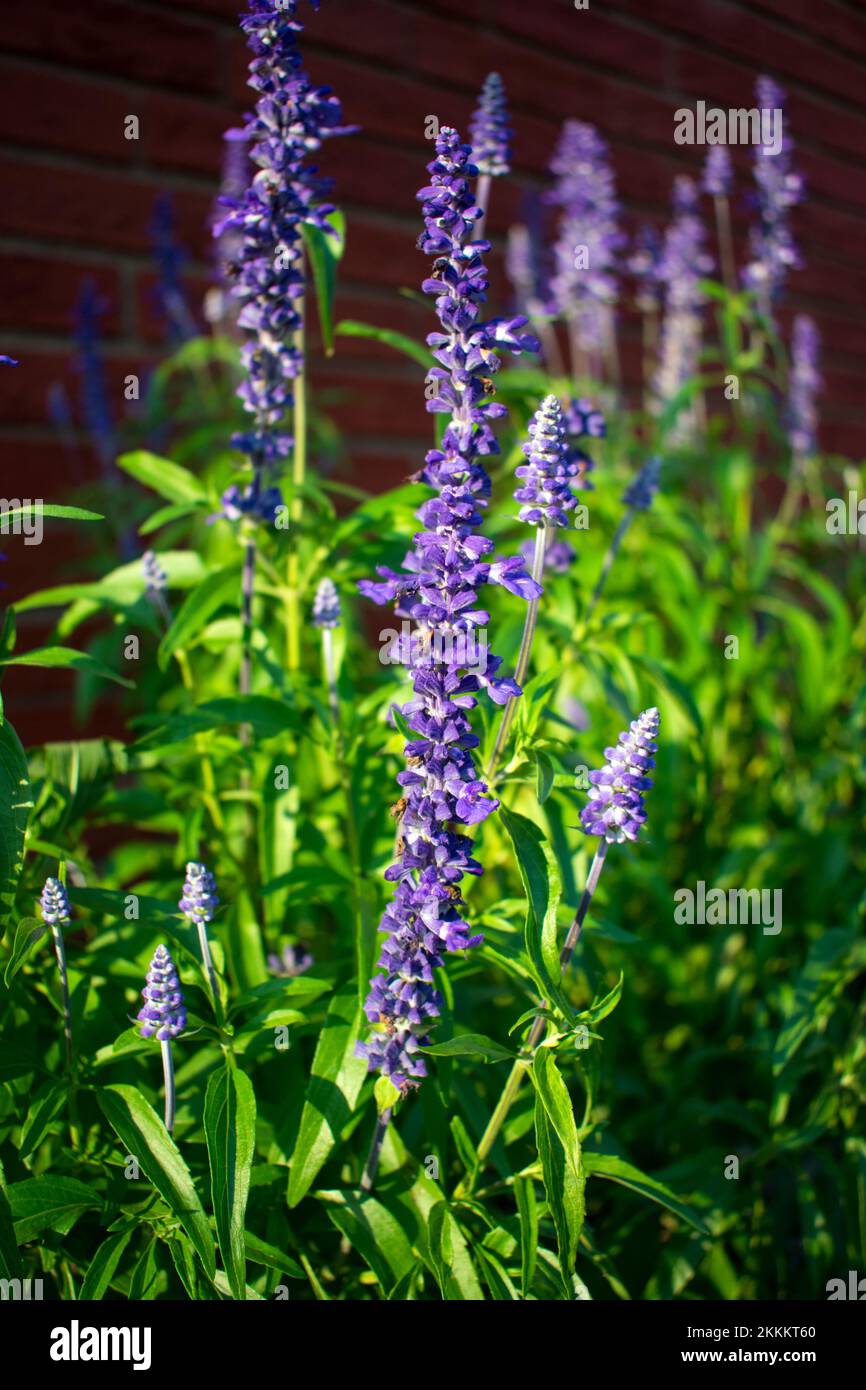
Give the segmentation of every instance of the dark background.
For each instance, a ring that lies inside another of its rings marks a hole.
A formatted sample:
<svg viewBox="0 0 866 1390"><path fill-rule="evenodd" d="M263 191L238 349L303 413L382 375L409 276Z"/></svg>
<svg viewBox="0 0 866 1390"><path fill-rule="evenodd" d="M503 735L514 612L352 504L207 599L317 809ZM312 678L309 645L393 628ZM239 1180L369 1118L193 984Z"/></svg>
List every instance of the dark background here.
<svg viewBox="0 0 866 1390"><path fill-rule="evenodd" d="M492 69L503 75L515 128L515 174L495 184L490 228L496 241L520 215L524 193L546 186L546 169L562 120L573 116L596 124L609 141L629 231L640 218L664 224L674 174L699 174L705 150L673 144L673 111L682 104L753 105L754 77L766 71L786 87L789 124L808 194L791 221L807 267L792 276L781 318L806 308L817 318L824 340L821 440L824 450L856 455L863 452L862 356L866 347L866 263L866 10L848 0L605 0L579 12L570 0L325 0L319 14L302 4L304 54L312 77L333 87L360 134L330 142L321 158L350 226L336 313L420 334L430 329L422 311L398 295L400 286L417 286L426 266L414 244L418 229L415 195L432 152L423 130L429 114L464 131L483 78ZM221 170L224 132L250 104L245 82L248 52L236 22L240 1L41 0L8 8L0 68L0 268L0 348L23 363L0 373L0 449L3 495L62 500L73 482L70 449L61 447L46 404L52 384L63 382L76 409L81 386L71 364L71 313L83 277L93 276L110 307L103 322L109 379L121 408L122 377L157 361L165 349L151 300L153 267L149 228L156 194L170 192L189 259L187 282L196 307L208 285L212 253L208 222ZM429 436L416 367L375 344L343 338L337 358L315 364L314 383L338 394L333 414L344 433L354 476L372 489L390 485L416 468ZM65 577L86 529L54 524L40 547L4 540L7 600ZM16 672L3 685L25 742L67 734L65 682L53 673ZM637 385L640 358L637 320L624 311L622 348L627 382ZM740 242L748 222L749 150L733 149L739 179L735 221ZM98 470L82 429L73 433L75 473ZM45 637L40 617L21 615L19 646L30 647ZM140 117L141 140L124 140L124 116Z"/></svg>

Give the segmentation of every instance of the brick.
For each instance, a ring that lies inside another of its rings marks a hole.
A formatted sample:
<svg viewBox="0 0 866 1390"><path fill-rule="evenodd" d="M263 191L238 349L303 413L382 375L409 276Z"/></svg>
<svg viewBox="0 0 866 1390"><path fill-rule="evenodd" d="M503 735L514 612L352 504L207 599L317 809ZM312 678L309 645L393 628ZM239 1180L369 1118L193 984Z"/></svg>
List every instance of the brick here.
<svg viewBox="0 0 866 1390"><path fill-rule="evenodd" d="M119 329L120 277L114 267L42 256L0 252L0 274L4 287L0 305L0 317L8 334L23 328L32 332L68 333L72 326L74 305L83 279L92 279L106 307L101 323L106 338L116 337Z"/></svg>
<svg viewBox="0 0 866 1390"><path fill-rule="evenodd" d="M73 6L62 0L43 0L38 4L17 6L14 23L6 26L5 44L8 52L22 53L95 72L186 91L213 93L219 90L220 74L218 38L206 25L178 18L175 7L167 13L124 3L120 0L88 0L87 5Z"/></svg>
<svg viewBox="0 0 866 1390"><path fill-rule="evenodd" d="M0 159L0 178L5 193L0 210L0 233L35 237L67 244L86 245L114 250L150 253L151 245L148 229L161 184L123 175L87 172L58 164L44 165L17 159ZM206 252L209 242L208 222L212 200L202 194L185 190L174 194L180 238L199 256Z"/></svg>

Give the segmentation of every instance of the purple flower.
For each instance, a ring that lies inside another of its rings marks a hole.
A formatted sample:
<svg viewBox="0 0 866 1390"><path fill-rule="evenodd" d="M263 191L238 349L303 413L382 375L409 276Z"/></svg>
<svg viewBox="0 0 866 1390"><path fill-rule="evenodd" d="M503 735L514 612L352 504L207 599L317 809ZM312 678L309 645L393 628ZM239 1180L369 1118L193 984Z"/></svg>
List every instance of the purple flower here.
<svg viewBox="0 0 866 1390"><path fill-rule="evenodd" d="M117 438L116 427L108 399L104 363L100 348L100 321L107 308L106 302L100 297L95 282L88 278L81 284L75 308L74 334L77 350L74 365L81 378L81 402L83 419L104 472L108 470L117 455Z"/></svg>
<svg viewBox="0 0 866 1390"><path fill-rule="evenodd" d="M618 226L619 207L606 144L593 126L574 120L566 121L550 167L558 181L546 199L560 209L558 235L554 250L554 272L550 282L551 310L574 322L580 345L589 350L603 347L611 308L617 300L616 257L624 241Z"/></svg>
<svg viewBox="0 0 866 1390"><path fill-rule="evenodd" d="M422 1054L442 1004L432 976L445 954L480 942L465 920L459 883L465 873L480 874L481 866L471 856L472 842L458 827L477 824L497 807L476 769L473 755L479 741L468 718L482 688L497 704L520 692L513 680L498 675L501 659L487 652L483 673L467 666L467 656L488 619L478 591L495 582L529 599L541 593L519 556L493 560L492 543L477 532L492 489L482 459L499 451L490 422L506 412L491 400L490 378L498 371L500 348L515 353L538 349L522 318L483 321L480 316L489 283L483 259L490 243L472 238L480 213L469 184L477 173L469 147L447 126L438 137L428 185L419 193L425 220L419 246L434 259L433 273L422 287L434 297L441 330L427 338L437 364L428 375L436 389L427 409L450 415L439 446L428 453L419 477L436 492L416 513L422 525L400 574L381 567L379 582L362 581L359 589L377 602L395 601L397 614L415 623L410 650L414 697L401 711L412 735L405 747L407 766L400 776L398 859L385 873L396 889L379 927L387 936L365 1008L375 1031L357 1051L405 1092L427 1074Z"/></svg>
<svg viewBox="0 0 866 1390"><path fill-rule="evenodd" d="M602 769L588 774L591 785L588 803L581 813L581 827L587 835L602 837L609 843L636 839L646 817L643 803L644 793L652 787L652 779L646 774L654 768L660 712L655 707L645 711L630 724L629 730L620 734L616 747L605 748L606 764Z"/></svg>
<svg viewBox="0 0 866 1390"><path fill-rule="evenodd" d="M747 285L758 292L763 309L767 313L783 284L789 270L799 268L801 261L788 224L789 210L803 199L804 183L801 175L791 169L793 142L785 130L784 91L769 77L759 77L756 84L757 103L762 111L782 113L781 148L773 155L761 143L756 147L754 170L759 221L750 234L751 261L746 268L745 279Z"/></svg>
<svg viewBox="0 0 866 1390"><path fill-rule="evenodd" d="M314 963L314 957L300 944L296 945L286 944L279 955L272 953L268 955L267 960L268 968L273 975L281 977L292 978L296 977L310 969Z"/></svg>
<svg viewBox="0 0 866 1390"><path fill-rule="evenodd" d="M167 574L163 569L155 552L148 550L142 556L142 568L145 581L148 592L154 591L161 592L166 589L168 581Z"/></svg>
<svg viewBox="0 0 866 1390"><path fill-rule="evenodd" d="M7 365L16 366L20 365L20 361L2 353L0 356L0 364Z"/></svg>
<svg viewBox="0 0 866 1390"><path fill-rule="evenodd" d="M242 196L223 195L219 200L227 211L214 223L213 232L219 240L228 229L241 238L236 260L225 268L241 306L238 324L248 335L241 354L246 377L238 393L253 422L251 429L235 436L232 444L248 455L257 471L281 460L292 444L282 425L291 396L291 382L303 366L293 337L300 326L299 301L304 291L302 229L304 223L327 229L331 205L318 201L326 186L306 160L327 137L344 132L339 101L326 89L313 86L302 68L296 40L303 27L296 18L297 0L274 5L273 0L248 0L248 11L240 20L253 56L248 84L259 94L256 105L241 131L229 132L229 138L246 141L255 174Z"/></svg>
<svg viewBox="0 0 866 1390"><path fill-rule="evenodd" d="M141 1025L140 1033L143 1038L156 1037L161 1043L179 1037L186 1027L187 1017L176 968L166 947L161 944L155 950L142 992L145 1003L136 1016Z"/></svg>
<svg viewBox="0 0 866 1390"><path fill-rule="evenodd" d="M515 475L524 481L514 494L516 500L522 503L519 513L519 520L530 524L563 527L568 524L567 512L574 509L577 503L570 485L578 472L578 464L572 459L568 444L562 409L556 396L548 395L528 426L529 442L521 447L529 462L516 468Z"/></svg>
<svg viewBox="0 0 866 1390"><path fill-rule="evenodd" d="M224 491L221 497L222 511L216 515L231 521L237 521L244 517L274 526L280 508L284 505L281 489L277 486L261 487L257 475L252 482L242 490L236 485L232 485Z"/></svg>
<svg viewBox="0 0 866 1390"><path fill-rule="evenodd" d="M659 279L659 269L662 252L661 238L657 230L650 224L642 224L635 239L632 251L626 262L628 271L637 283L635 302L638 309L645 313L657 312L661 302L661 287Z"/></svg>
<svg viewBox="0 0 866 1390"><path fill-rule="evenodd" d="M40 898L40 911L43 921L50 926L67 922L71 919L71 910L66 888L57 878L47 877Z"/></svg>
<svg viewBox="0 0 866 1390"><path fill-rule="evenodd" d="M664 318L662 326L660 359L656 382L656 392L663 402L671 399L697 369L701 343L702 324L701 311L705 298L698 282L712 271L713 260L704 250L705 230L698 211L698 194L694 181L684 176L678 176L674 184L674 217L666 232L657 276L663 287Z"/></svg>
<svg viewBox="0 0 866 1390"><path fill-rule="evenodd" d="M818 368L820 352L820 334L814 321L808 315L798 315L794 318L787 418L789 440L794 453L807 457L814 453L817 447L817 415L815 396L823 383Z"/></svg>
<svg viewBox="0 0 866 1390"><path fill-rule="evenodd" d="M658 457L653 457L646 462L632 482L627 487L622 498L624 505L639 511L644 511L649 509L660 485L661 461Z"/></svg>
<svg viewBox="0 0 866 1390"><path fill-rule="evenodd" d="M506 175L510 170L510 142L511 132L503 83L499 74L494 72L488 75L483 85L478 106L471 119L469 129L469 139L472 150L472 159L480 174L492 176Z"/></svg>
<svg viewBox="0 0 866 1390"><path fill-rule="evenodd" d="M714 197L729 197L733 182L733 171L730 153L725 145L715 145L709 147L702 178L702 185L705 192Z"/></svg>
<svg viewBox="0 0 866 1390"><path fill-rule="evenodd" d="M179 905L181 912L195 925L211 921L219 903L214 875L201 863L189 862L186 866L186 876Z"/></svg>
<svg viewBox="0 0 866 1390"><path fill-rule="evenodd" d="M338 592L333 582L328 576L320 581L315 595L312 612L312 619L313 625L319 628L335 628L341 626L341 608Z"/></svg>
<svg viewBox="0 0 866 1390"><path fill-rule="evenodd" d="M197 326L189 307L182 283L182 269L188 256L177 240L174 205L170 194L159 194L155 201L153 216L149 228L158 275L155 291L156 308L167 328L169 340L178 345L197 334Z"/></svg>

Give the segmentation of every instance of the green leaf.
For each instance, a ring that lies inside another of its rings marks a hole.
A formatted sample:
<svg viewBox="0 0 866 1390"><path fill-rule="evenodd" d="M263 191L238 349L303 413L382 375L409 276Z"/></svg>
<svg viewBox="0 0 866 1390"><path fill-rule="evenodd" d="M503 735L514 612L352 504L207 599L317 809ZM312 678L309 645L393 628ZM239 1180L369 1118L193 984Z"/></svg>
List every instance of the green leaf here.
<svg viewBox="0 0 866 1390"><path fill-rule="evenodd" d="M4 973L4 982L8 988L14 976L30 956L35 949L49 934L49 929L44 923L34 918L25 918L17 926L11 955Z"/></svg>
<svg viewBox="0 0 866 1390"><path fill-rule="evenodd" d="M528 908L524 934L527 953L532 963L538 985L548 1001L554 1001L568 1019L574 1012L559 985L560 966L557 939L556 911L561 890L559 876L542 830L527 818L511 811L502 803L499 814L513 844L519 870L526 892Z"/></svg>
<svg viewBox="0 0 866 1390"><path fill-rule="evenodd" d="M110 1285L120 1259L135 1232L136 1228L132 1226L128 1229L116 1232L108 1237L98 1248L90 1260L78 1297L78 1301L100 1300Z"/></svg>
<svg viewBox="0 0 866 1390"><path fill-rule="evenodd" d="M345 221L341 212L336 211L327 218L333 230L330 234L311 224L302 224L302 232L313 275L323 344L327 355L333 355L333 307L336 279L336 267L343 254L345 246Z"/></svg>
<svg viewBox="0 0 866 1390"><path fill-rule="evenodd" d="M424 344L416 341L397 331L381 328L354 320L341 320L333 331L339 335L367 338L381 342L411 358L425 368L431 367L431 356L429 348Z"/></svg>
<svg viewBox="0 0 866 1390"><path fill-rule="evenodd" d="M44 517L86 521L100 521L105 519L103 515L83 508L62 504L53 504L40 502L38 506L39 514ZM25 506L4 510L2 516L5 524L20 518L31 516L35 509L35 504L29 506Z"/></svg>
<svg viewBox="0 0 866 1390"><path fill-rule="evenodd" d="M302 727L298 715L290 706L272 697L261 695L248 695L233 697L225 697L206 702L185 713L172 716L166 724L150 732L134 745L134 751L139 752L184 741L193 735L231 724L237 725L248 724L258 738L272 737L290 730L299 731Z"/></svg>
<svg viewBox="0 0 866 1390"><path fill-rule="evenodd" d="M22 1263L15 1234L11 1207L6 1190L0 1185L0 1278L21 1278L23 1271Z"/></svg>
<svg viewBox="0 0 866 1390"><path fill-rule="evenodd" d="M24 856L25 837L32 803L26 755L12 726L6 721L0 724L0 938L4 934L9 916L12 910Z"/></svg>
<svg viewBox="0 0 866 1390"><path fill-rule="evenodd" d="M528 1298L531 1288L535 1270L538 1244L539 1226L538 1211L534 1185L532 1178L516 1177L514 1181L514 1189L520 1223L521 1273L521 1289L523 1299Z"/></svg>
<svg viewBox="0 0 866 1390"><path fill-rule="evenodd" d="M211 1177L212 1202L219 1246L234 1299L244 1300L246 1276L244 1234L250 1172L255 1146L256 1102L251 1080L228 1059L225 1066L212 1074L207 1087L204 1110L204 1123Z"/></svg>
<svg viewBox="0 0 866 1390"><path fill-rule="evenodd" d="M430 1209L428 1220L428 1235L430 1255L443 1300L450 1301L484 1301L484 1296L467 1247L464 1241L454 1239L459 1232L458 1225L446 1202L441 1200Z"/></svg>
<svg viewBox="0 0 866 1390"><path fill-rule="evenodd" d="M470 1056L477 1057L487 1062L495 1062L505 1060L515 1061L516 1054L483 1034L468 1033L459 1035L447 1041L418 1049L429 1055L449 1057L456 1056Z"/></svg>
<svg viewBox="0 0 866 1390"><path fill-rule="evenodd" d="M244 1237L244 1244L247 1261L272 1269L291 1278L303 1279L306 1277L303 1269L297 1261L277 1248L261 1240L246 1230Z"/></svg>
<svg viewBox="0 0 866 1390"><path fill-rule="evenodd" d="M415 1261L411 1245L399 1221L379 1200L369 1195L359 1196L349 1191L331 1190L316 1192L316 1197L324 1203L327 1216L375 1274L384 1295L411 1269Z"/></svg>
<svg viewBox="0 0 866 1390"><path fill-rule="evenodd" d="M191 472L175 463L144 450L138 450L118 456L117 463L122 470L172 503L186 503L204 499L206 495L204 488Z"/></svg>
<svg viewBox="0 0 866 1390"><path fill-rule="evenodd" d="M101 1203L92 1186L68 1177L52 1177L44 1176L10 1184L7 1190L15 1229L15 1235L19 1245L28 1242L47 1229L57 1234L65 1235L84 1212L99 1208Z"/></svg>
<svg viewBox="0 0 866 1390"><path fill-rule="evenodd" d="M185 647L201 630L221 607L227 604L237 606L240 600L239 583L239 574L237 566L230 566L211 573L187 596L162 639L158 652L158 660L161 668L165 669L171 656L177 649Z"/></svg>
<svg viewBox="0 0 866 1390"><path fill-rule="evenodd" d="M351 1115L367 1071L366 1061L355 1056L355 1047L362 1019L362 1014L355 983L344 987L334 995L324 1022L314 1057L297 1139L294 1150L288 1187L288 1205L293 1208L303 1199L334 1147Z"/></svg>
<svg viewBox="0 0 866 1390"><path fill-rule="evenodd" d="M707 1229L700 1217L690 1206L679 1199L662 1183L646 1175L632 1165L617 1157L611 1155L586 1152L583 1156L583 1164L586 1175L606 1178L629 1188L666 1208L703 1234L708 1234Z"/></svg>
<svg viewBox="0 0 866 1390"><path fill-rule="evenodd" d="M128 1153L136 1157L142 1170L186 1230L209 1277L214 1278L216 1267L214 1243L206 1217L187 1166L160 1118L138 1090L128 1085L117 1084L102 1088L97 1094L100 1107Z"/></svg>
<svg viewBox="0 0 866 1390"><path fill-rule="evenodd" d="M852 932L839 928L824 931L810 948L807 959L794 984L792 1005L775 1041L772 1064L774 1074L778 1076L793 1057L811 1032L821 1023L823 1002L839 984L838 964L847 954L856 938Z"/></svg>
<svg viewBox="0 0 866 1390"><path fill-rule="evenodd" d="M134 688L135 682L121 676L94 658L88 653L61 646L54 646L38 649L0 660L0 667L10 666L31 667L50 669L72 669L98 676L130 689Z"/></svg>
<svg viewBox="0 0 866 1390"><path fill-rule="evenodd" d="M68 1082L49 1082L39 1088L30 1104L21 1134L19 1157L23 1161L33 1153L42 1141L50 1126L64 1108L69 1094Z"/></svg>
<svg viewBox="0 0 866 1390"><path fill-rule="evenodd" d="M531 1074L536 1090L535 1127L544 1185L557 1236L561 1271L567 1298L571 1296L576 1253L584 1218L585 1175L571 1100L567 1088L558 1071L555 1058L549 1049L542 1049L535 1053Z"/></svg>

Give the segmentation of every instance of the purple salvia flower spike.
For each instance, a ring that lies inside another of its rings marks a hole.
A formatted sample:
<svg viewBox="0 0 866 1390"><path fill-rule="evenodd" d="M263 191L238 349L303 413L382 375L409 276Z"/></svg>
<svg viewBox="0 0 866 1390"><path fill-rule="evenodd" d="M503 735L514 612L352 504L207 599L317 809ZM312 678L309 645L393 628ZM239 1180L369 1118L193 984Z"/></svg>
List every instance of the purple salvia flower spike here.
<svg viewBox="0 0 866 1390"><path fill-rule="evenodd" d="M579 465L571 458L561 404L555 395L548 395L528 426L529 442L522 446L528 462L515 468L515 476L523 480L513 495L520 502L519 521L538 526L563 527L568 524L567 512L574 509L576 501L570 485L579 472Z"/></svg>
<svg viewBox="0 0 866 1390"><path fill-rule="evenodd" d="M702 186L704 191L712 197L730 197L733 181L733 169L730 154L725 145L715 145L709 147L702 175Z"/></svg>
<svg viewBox="0 0 866 1390"><path fill-rule="evenodd" d="M161 1044L164 1078L165 1100L165 1126L169 1133L173 1131L175 1114L175 1084L172 1041L180 1036L186 1027L187 1016L177 970L167 948L161 943L154 952L142 994L145 1002L137 1015L141 1038L155 1037Z"/></svg>
<svg viewBox="0 0 866 1390"><path fill-rule="evenodd" d="M550 283L551 311L562 315L569 323L573 339L581 353L600 352L606 345L612 308L617 301L617 255L624 241L618 225L619 207L606 144L593 126L579 121L566 121L550 167L557 184L546 198L560 209L560 220L554 252L554 271Z"/></svg>
<svg viewBox="0 0 866 1390"><path fill-rule="evenodd" d="M146 586L148 591L161 592L166 589L168 581L167 575L160 563L157 554L151 549L142 554L142 569Z"/></svg>
<svg viewBox="0 0 866 1390"><path fill-rule="evenodd" d="M510 147L511 131L503 81L499 74L494 72L488 75L483 85L478 104L469 124L469 140L472 150L472 160L481 175L496 177L510 173Z"/></svg>
<svg viewBox="0 0 866 1390"><path fill-rule="evenodd" d="M381 583L361 582L360 590L378 602L395 601L397 613L416 623L410 654L415 698L402 710L412 735L406 746L407 768L398 778L402 788L397 860L385 873L396 889L380 925L387 938L364 1010L376 1029L357 1052L405 1093L427 1074L422 1049L442 1007L432 974L446 953L464 949L480 941L463 918L459 882L465 873L481 873L481 865L471 857L472 842L458 827L476 824L497 807L476 770L472 753L478 742L468 717L481 687L500 704L519 691L514 682L497 675L501 660L484 652L483 664L474 660L487 615L479 605L478 590L491 581L531 599L540 592L519 558L491 559L491 543L477 533L490 496L490 481L481 459L499 451L491 425L505 410L491 401L488 378L498 370L500 349L518 353L538 349L522 318L480 320L489 280L482 257L490 245L475 236L480 211L469 186L476 173L470 150L448 126L439 132L428 185L419 194L425 216L420 248L434 258L434 273L422 287L434 297L441 330L427 338L437 364L428 375L436 389L427 409L450 415L440 446L428 453L420 478L437 492L417 513L423 527L401 575L381 569ZM375 1164L372 1156L364 1181L371 1182Z"/></svg>
<svg viewBox="0 0 866 1390"><path fill-rule="evenodd" d="M320 581L315 594L312 611L312 622L315 627L332 629L341 626L341 607L338 592L333 582L328 576Z"/></svg>
<svg viewBox="0 0 866 1390"><path fill-rule="evenodd" d="M149 968L145 987L141 993L145 1002L137 1015L142 1038L155 1037L161 1042L179 1037L186 1027L187 1019L184 1001L176 968L167 948L161 944L156 949Z"/></svg>
<svg viewBox="0 0 866 1390"><path fill-rule="evenodd" d="M794 320L793 329L787 417L788 436L793 454L806 458L815 453L817 446L817 414L815 397L822 384L819 368L820 334L814 321L808 315L797 315Z"/></svg>
<svg viewBox="0 0 866 1390"><path fill-rule="evenodd" d="M221 1009L221 1001L216 973L211 955L206 926L213 918L219 903L214 876L203 863L189 862L186 866L186 876L179 905L181 912L197 929L202 959L211 989L214 1007L219 1015Z"/></svg>
<svg viewBox="0 0 866 1390"><path fill-rule="evenodd" d="M622 498L624 505L638 511L645 511L649 509L659 489L661 470L661 460L656 456L647 461L625 491Z"/></svg>
<svg viewBox="0 0 866 1390"><path fill-rule="evenodd" d="M219 902L214 875L201 863L191 862L186 864L186 874L179 906L182 913L194 924L211 922Z"/></svg>
<svg viewBox="0 0 866 1390"><path fill-rule="evenodd" d="M240 21L253 54L248 81L259 97L241 132L229 132L229 138L246 140L254 176L242 196L223 195L219 201L227 211L214 222L213 233L219 240L227 230L241 238L235 265L227 268L235 281L232 292L242 303L238 323L248 336L241 353L246 378L237 392L251 418L251 429L234 437L233 444L249 456L256 473L282 460L292 445L282 423L291 397L291 383L302 367L294 336L301 324L298 304L303 292L302 224L307 223L325 229L332 206L319 200L326 186L306 160L327 137L345 133L339 101L325 88L315 88L303 70L296 40L303 27L295 16L299 5L293 0L277 6L270 0L248 0L248 10Z"/></svg>
<svg viewBox="0 0 866 1390"><path fill-rule="evenodd" d="M702 325L701 313L704 297L699 282L711 272L714 262L704 249L705 231L698 210L698 194L694 181L679 175L675 181L673 195L674 217L665 235L658 276L664 287L664 316L661 338L661 350L655 385L658 398L663 402L669 400L696 373L701 345Z"/></svg>
<svg viewBox="0 0 866 1390"><path fill-rule="evenodd" d="M58 878L48 877L45 882L40 899L40 911L43 921L50 927L68 922L71 918L71 910L67 891L63 883Z"/></svg>
<svg viewBox="0 0 866 1390"><path fill-rule="evenodd" d="M73 1049L72 1022L67 964L63 936L61 928L71 920L71 909L67 891L63 882L59 878L47 877L40 898L39 908L43 920L51 929L61 988L67 1068L71 1074L73 1063Z"/></svg>
<svg viewBox="0 0 866 1390"><path fill-rule="evenodd" d="M754 172L759 221L750 234L751 258L744 277L748 287L757 292L761 308L767 317L771 316L773 304L790 270L799 268L802 262L789 227L789 211L804 197L804 180L792 167L793 142L787 131L787 123L784 112L784 92L771 78L764 76L757 79L756 88L758 105L763 113L781 112L781 148L773 155L760 144L755 149Z"/></svg>
<svg viewBox="0 0 866 1390"><path fill-rule="evenodd" d="M659 712L655 707L643 712L619 738L616 746L605 750L605 767L589 774L591 788L587 805L581 813L581 827L587 835L599 837L609 843L636 840L645 821L644 794L653 784L648 774L655 766L654 755L657 750Z"/></svg>

